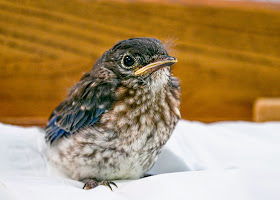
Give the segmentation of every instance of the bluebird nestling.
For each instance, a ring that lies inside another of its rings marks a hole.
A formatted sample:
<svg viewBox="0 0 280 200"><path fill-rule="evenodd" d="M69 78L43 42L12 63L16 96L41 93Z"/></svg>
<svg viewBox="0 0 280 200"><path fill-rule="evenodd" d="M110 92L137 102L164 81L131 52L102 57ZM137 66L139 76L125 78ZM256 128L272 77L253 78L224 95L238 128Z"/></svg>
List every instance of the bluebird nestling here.
<svg viewBox="0 0 280 200"><path fill-rule="evenodd" d="M136 179L142 177L153 165L163 146L167 141L180 117L179 107L180 101L180 85L178 79L171 75L170 66L177 62L176 58L169 56L165 48L159 40L152 38L133 38L121 41L103 54L96 62L92 69L84 75L81 79L70 91L66 99L60 103L51 115L46 130L46 140L48 144L48 158L56 167L70 178L87 182L86 187L91 188L99 185L94 181L107 181L119 179Z"/></svg>

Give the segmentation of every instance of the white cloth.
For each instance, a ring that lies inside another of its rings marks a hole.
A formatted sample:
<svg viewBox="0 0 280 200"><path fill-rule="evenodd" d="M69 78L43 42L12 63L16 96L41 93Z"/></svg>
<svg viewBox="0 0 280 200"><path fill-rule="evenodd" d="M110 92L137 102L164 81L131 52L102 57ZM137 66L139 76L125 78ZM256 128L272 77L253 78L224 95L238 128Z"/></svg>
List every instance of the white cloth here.
<svg viewBox="0 0 280 200"><path fill-rule="evenodd" d="M45 156L44 130L35 127L26 128L4 124L0 124L0 200L10 200L14 199L23 200L49 200L64 199L71 200L77 199L90 200L95 199L99 200L106 199L186 199L197 200L203 199L228 200L232 199L245 200L267 200L280 199L280 123L223 122L207 124L180 120L172 136L164 148L156 163L149 173L155 175L137 180L115 181L119 187L112 192L106 187L101 186L89 191L82 190L83 183L62 177L47 163Z"/></svg>

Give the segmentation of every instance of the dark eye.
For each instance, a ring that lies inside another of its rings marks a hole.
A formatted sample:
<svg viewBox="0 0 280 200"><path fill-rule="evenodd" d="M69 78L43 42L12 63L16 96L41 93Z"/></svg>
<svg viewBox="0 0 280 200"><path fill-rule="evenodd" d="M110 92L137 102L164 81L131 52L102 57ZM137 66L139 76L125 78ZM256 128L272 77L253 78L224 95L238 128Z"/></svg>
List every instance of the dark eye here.
<svg viewBox="0 0 280 200"><path fill-rule="evenodd" d="M123 64L128 67L132 66L135 62L135 60L130 56L126 55L123 59Z"/></svg>

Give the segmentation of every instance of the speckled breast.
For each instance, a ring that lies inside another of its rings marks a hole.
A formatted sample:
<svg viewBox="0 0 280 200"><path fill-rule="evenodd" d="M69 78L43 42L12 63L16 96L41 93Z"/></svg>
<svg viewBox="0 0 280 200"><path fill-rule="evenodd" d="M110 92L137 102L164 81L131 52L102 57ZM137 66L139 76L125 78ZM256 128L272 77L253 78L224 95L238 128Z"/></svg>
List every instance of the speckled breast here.
<svg viewBox="0 0 280 200"><path fill-rule="evenodd" d="M111 109L103 114L99 121L94 127L90 126L80 130L67 139L59 141L55 148L50 149L50 160L54 163L71 178L78 180L89 178L95 178L99 180L124 179L139 178L152 167L162 147L168 140L177 122L180 118L179 105L180 92L177 87L173 87L171 82L167 87L152 87L156 89L146 87L134 89L120 86L115 93L117 98Z"/></svg>

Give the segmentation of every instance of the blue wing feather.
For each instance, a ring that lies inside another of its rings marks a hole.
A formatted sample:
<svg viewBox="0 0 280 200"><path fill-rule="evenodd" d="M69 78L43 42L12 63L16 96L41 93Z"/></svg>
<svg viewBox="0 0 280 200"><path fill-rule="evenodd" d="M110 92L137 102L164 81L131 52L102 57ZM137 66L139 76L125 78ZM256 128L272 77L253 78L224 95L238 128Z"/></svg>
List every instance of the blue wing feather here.
<svg viewBox="0 0 280 200"><path fill-rule="evenodd" d="M53 143L64 136L68 136L75 133L79 129L96 124L100 118L103 113L110 108L113 103L115 99L115 95L113 91L117 88L118 81L114 81L106 82L102 81L98 84L94 84L96 87L90 87L95 80L88 76L86 74L77 85L72 88L68 96L53 112L47 125L46 130L46 141L51 143Z"/></svg>
<svg viewBox="0 0 280 200"><path fill-rule="evenodd" d="M54 116L49 122L46 128L46 132L47 132L46 136L46 140L52 144L54 142L59 138L63 136L68 136L75 131L82 127L93 125L99 120L101 114L105 113L105 109L97 109L97 113L91 113L87 111L82 114L79 112L75 114L69 115L66 118L65 122L67 123L67 119L72 121L72 125L70 129L73 131L68 131L64 130L67 128L60 127L57 123L58 116Z"/></svg>
<svg viewBox="0 0 280 200"><path fill-rule="evenodd" d="M67 136L65 135L70 135L70 133L55 125L55 122L57 118L57 116L56 116L52 118L48 124L46 130L47 134L46 137L47 141L48 141L52 144L53 142L59 138L64 135Z"/></svg>

